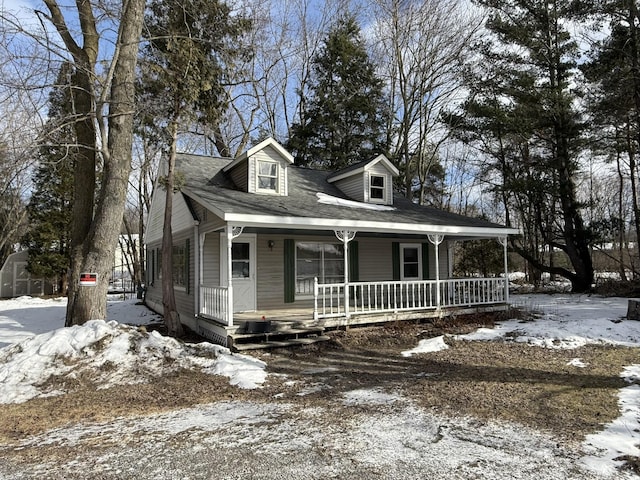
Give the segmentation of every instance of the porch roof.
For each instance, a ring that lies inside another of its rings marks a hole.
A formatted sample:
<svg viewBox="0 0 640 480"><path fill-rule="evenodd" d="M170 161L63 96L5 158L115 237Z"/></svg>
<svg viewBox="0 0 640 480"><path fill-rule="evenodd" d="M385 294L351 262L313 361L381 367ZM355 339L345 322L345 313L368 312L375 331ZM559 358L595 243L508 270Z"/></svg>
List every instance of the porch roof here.
<svg viewBox="0 0 640 480"><path fill-rule="evenodd" d="M288 196L260 195L239 190L222 170L232 159L180 154L176 161L176 169L184 174L185 182L181 192L200 203L228 224L247 227L289 229L322 230L353 230L363 232L429 235L436 234L460 237L493 238L518 233L517 229L509 228L480 219L454 214L430 207L417 205L401 196L394 195L393 208L385 208L351 201L334 185L326 180L333 173L294 166L288 167ZM321 201L318 194L326 195Z"/></svg>

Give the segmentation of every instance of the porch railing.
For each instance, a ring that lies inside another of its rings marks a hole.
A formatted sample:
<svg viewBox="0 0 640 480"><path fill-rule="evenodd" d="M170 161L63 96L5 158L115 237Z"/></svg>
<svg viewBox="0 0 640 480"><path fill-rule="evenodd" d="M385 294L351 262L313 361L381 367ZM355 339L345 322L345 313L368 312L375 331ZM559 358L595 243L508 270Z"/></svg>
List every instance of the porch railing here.
<svg viewBox="0 0 640 480"><path fill-rule="evenodd" d="M354 315L427 310L434 310L444 307L459 307L506 303L505 278L475 278L473 279L461 279L410 281L356 282L347 284L348 302L345 302L345 287L344 283L324 284L314 283L314 319L342 317ZM437 291L440 285L439 306Z"/></svg>
<svg viewBox="0 0 640 480"><path fill-rule="evenodd" d="M205 317L213 319L227 324L229 323L228 300L228 288L223 286L217 286L213 287L200 285L200 301L199 314Z"/></svg>

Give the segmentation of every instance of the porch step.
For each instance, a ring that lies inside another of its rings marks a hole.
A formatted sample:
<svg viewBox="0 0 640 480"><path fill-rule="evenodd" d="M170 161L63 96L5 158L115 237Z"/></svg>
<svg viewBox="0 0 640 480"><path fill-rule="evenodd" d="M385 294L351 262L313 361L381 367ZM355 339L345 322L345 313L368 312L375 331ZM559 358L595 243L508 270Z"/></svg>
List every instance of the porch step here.
<svg viewBox="0 0 640 480"><path fill-rule="evenodd" d="M324 327L315 327L313 328L302 328L277 330L268 332L240 333L230 335L232 342L231 349L234 351L242 351L256 349L280 348L298 345L305 345L328 340L328 336L323 335Z"/></svg>

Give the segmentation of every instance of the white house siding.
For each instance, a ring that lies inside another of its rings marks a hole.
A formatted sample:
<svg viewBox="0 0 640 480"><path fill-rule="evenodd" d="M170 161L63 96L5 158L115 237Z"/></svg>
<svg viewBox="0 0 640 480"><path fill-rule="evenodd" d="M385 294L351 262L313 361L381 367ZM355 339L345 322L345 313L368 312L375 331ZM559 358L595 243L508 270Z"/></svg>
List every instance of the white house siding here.
<svg viewBox="0 0 640 480"><path fill-rule="evenodd" d="M284 238L296 238L292 236L258 234L257 239L256 250L257 260L257 306L258 310L281 308L284 302ZM273 248L269 249L269 240L273 241Z"/></svg>
<svg viewBox="0 0 640 480"><path fill-rule="evenodd" d="M369 187L365 185L365 176L362 172L343 179L336 181L335 184L340 190L353 200L363 202L365 201L365 190Z"/></svg>
<svg viewBox="0 0 640 480"><path fill-rule="evenodd" d="M381 163L379 162L367 170L365 173L364 185L365 199L364 201L369 201L369 193L370 177L373 175L385 176L385 199L387 204L393 204L393 184L391 172Z"/></svg>
<svg viewBox="0 0 640 480"><path fill-rule="evenodd" d="M239 189L244 191L248 191L249 185L248 181L249 175L248 166L248 162L242 162L239 164L229 172L231 178L235 184Z"/></svg>
<svg viewBox="0 0 640 480"><path fill-rule="evenodd" d="M166 203L164 190L160 189L156 189L154 193L147 223L147 229L145 233L145 244L148 245L162 239L164 212ZM182 194L177 192L173 197L172 228L173 232L193 227L194 221L193 216Z"/></svg>
<svg viewBox="0 0 640 480"><path fill-rule="evenodd" d="M205 235L203 247L203 272L202 284L206 286L220 286L220 235L216 232L212 232Z"/></svg>
<svg viewBox="0 0 640 480"><path fill-rule="evenodd" d="M264 310L281 308L285 306L292 306L311 305L310 300L305 298L301 299L297 298L294 304L284 304L284 239L292 239L296 242L316 242L341 243L333 234L324 236L312 235L257 234L257 310ZM425 239L400 239L365 237L356 235L355 239L358 243L359 271L359 281L391 281L393 277L392 242L421 244L429 241ZM210 248L214 249L215 245L209 247L205 241L207 253L205 253L205 272L210 270L213 276L213 269L220 266L216 258L208 253ZM448 270L446 244L441 244L440 249L440 272L441 278L446 278ZM430 278L435 280L435 253L434 246L429 244L429 258ZM273 248L269 249L269 240L273 240Z"/></svg>
<svg viewBox="0 0 640 480"><path fill-rule="evenodd" d="M197 246L193 238L193 228L189 228L178 232L174 232L173 239L173 245L185 245L188 238L189 242L189 270L188 290L180 287L174 289L175 294L176 306L181 318L181 322L193 329L196 329L195 320L194 304L195 284L195 272L194 268L195 250ZM152 284L147 285L146 300L147 305L155 311L161 314L163 313L162 300L162 280L159 276L159 268L158 255L161 255L161 242L147 244L147 257L149 261L155 259L155 265L152 267L155 274Z"/></svg>
<svg viewBox="0 0 640 480"><path fill-rule="evenodd" d="M249 191L254 192L256 191L256 166L258 161L269 161L279 163L278 194L281 195L287 195L286 174L287 163L276 149L271 146L268 146L260 151L255 153L251 158L249 162Z"/></svg>

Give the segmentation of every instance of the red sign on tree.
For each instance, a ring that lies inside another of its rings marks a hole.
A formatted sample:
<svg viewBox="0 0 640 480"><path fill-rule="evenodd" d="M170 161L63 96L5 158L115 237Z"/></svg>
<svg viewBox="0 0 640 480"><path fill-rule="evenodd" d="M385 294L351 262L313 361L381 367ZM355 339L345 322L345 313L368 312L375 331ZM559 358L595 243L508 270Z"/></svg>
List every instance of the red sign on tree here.
<svg viewBox="0 0 640 480"><path fill-rule="evenodd" d="M96 286L97 284L97 273L81 273L80 276L80 280L79 284L82 286Z"/></svg>

